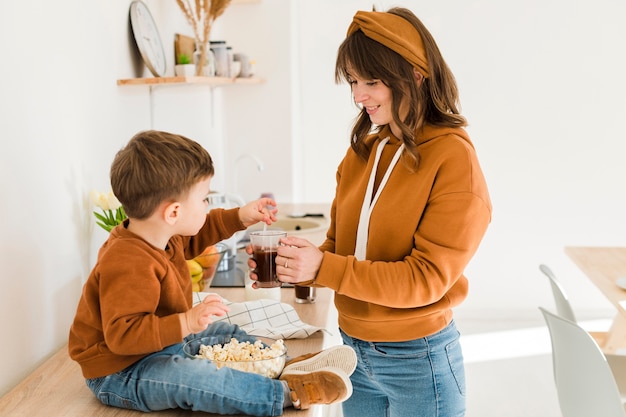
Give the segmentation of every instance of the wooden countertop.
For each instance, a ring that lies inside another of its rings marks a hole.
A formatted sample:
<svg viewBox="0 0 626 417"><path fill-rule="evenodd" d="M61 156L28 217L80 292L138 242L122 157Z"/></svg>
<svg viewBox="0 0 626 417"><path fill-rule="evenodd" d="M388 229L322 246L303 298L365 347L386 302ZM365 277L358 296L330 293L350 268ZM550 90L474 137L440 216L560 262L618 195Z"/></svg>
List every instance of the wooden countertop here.
<svg viewBox="0 0 626 417"><path fill-rule="evenodd" d="M78 364L69 358L66 345L19 384L0 399L0 414L4 417L42 416L85 417L145 417L146 413L105 406L98 401L87 387ZM302 320L306 323L327 329L330 333L320 331L306 339L291 339L286 341L290 356L296 356L303 353L318 351L328 346L341 343L338 335L336 315L332 303L333 291L319 287L315 304L296 304L293 288L281 288L282 301L293 305ZM304 411L298 411L291 408L286 409L283 415L289 417L308 417L324 415L327 408L332 406L320 405ZM201 413L178 409L150 413L150 416L163 417L218 416L213 414ZM231 301L244 301L244 288L217 288L213 290Z"/></svg>

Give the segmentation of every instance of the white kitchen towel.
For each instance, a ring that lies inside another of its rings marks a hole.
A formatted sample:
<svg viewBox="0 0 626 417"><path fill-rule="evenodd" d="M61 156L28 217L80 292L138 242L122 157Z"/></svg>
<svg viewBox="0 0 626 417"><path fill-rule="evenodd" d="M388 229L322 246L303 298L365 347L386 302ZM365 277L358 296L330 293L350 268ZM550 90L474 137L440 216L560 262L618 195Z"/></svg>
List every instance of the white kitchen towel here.
<svg viewBox="0 0 626 417"><path fill-rule="evenodd" d="M237 324L248 333L252 335L277 339L292 339L305 338L323 329L302 322L294 308L290 305L276 300L264 299L239 303L235 303L224 299L224 303L228 305L230 309L226 316L217 318L215 321L226 321L232 324ZM193 297L194 305L198 303L210 293L194 292Z"/></svg>

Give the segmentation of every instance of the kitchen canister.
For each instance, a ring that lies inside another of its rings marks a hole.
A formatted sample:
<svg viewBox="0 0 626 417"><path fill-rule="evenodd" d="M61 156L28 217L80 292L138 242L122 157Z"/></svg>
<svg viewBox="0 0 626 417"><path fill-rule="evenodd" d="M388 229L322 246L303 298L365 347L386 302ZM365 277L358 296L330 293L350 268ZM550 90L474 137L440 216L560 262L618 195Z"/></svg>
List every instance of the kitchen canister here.
<svg viewBox="0 0 626 417"><path fill-rule="evenodd" d="M228 52L227 48L226 41L210 41L210 47L213 52L215 56L216 68L215 74L219 77L227 77L229 74L228 56Z"/></svg>
<svg viewBox="0 0 626 417"><path fill-rule="evenodd" d="M228 77L232 78L237 76L238 74L237 75L233 75L233 68L234 56L233 51L231 46L227 46L227 73Z"/></svg>

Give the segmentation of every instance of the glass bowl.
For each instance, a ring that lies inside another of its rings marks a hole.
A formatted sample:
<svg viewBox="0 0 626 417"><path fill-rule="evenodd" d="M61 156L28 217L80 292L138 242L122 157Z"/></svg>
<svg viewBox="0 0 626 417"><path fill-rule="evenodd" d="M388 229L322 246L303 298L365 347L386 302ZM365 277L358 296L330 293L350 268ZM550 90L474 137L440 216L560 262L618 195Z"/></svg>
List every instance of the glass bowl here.
<svg viewBox="0 0 626 417"><path fill-rule="evenodd" d="M285 364L287 352L286 346L280 341L261 337L245 336L238 335L236 341L229 336L210 336L194 339L186 343L182 348L187 357L198 360L209 360L215 364L218 369L226 367L245 372L255 373L270 378L277 378L281 373ZM263 348L266 354L265 359L255 359L249 352L258 352ZM255 346L255 339L259 342Z"/></svg>
<svg viewBox="0 0 626 417"><path fill-rule="evenodd" d="M199 255L190 260L187 260L190 271L192 282L194 292L202 291L210 287L216 272L219 264L228 250L228 248L225 244L219 243L208 247Z"/></svg>

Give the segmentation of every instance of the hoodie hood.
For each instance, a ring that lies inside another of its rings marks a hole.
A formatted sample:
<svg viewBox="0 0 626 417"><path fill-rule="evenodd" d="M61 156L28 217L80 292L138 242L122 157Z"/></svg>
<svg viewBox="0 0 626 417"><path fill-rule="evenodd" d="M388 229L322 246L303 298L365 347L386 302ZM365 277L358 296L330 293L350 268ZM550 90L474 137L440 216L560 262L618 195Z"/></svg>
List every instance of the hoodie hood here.
<svg viewBox="0 0 626 417"><path fill-rule="evenodd" d="M427 124L416 133L416 143L418 147L433 140L443 136L454 135L460 138L469 144L473 149L474 147L465 129L458 127L444 127ZM374 147L376 143L388 137L390 138L389 144L400 143L400 139L393 135L388 125L381 128L380 132L374 134L365 140L370 150Z"/></svg>

